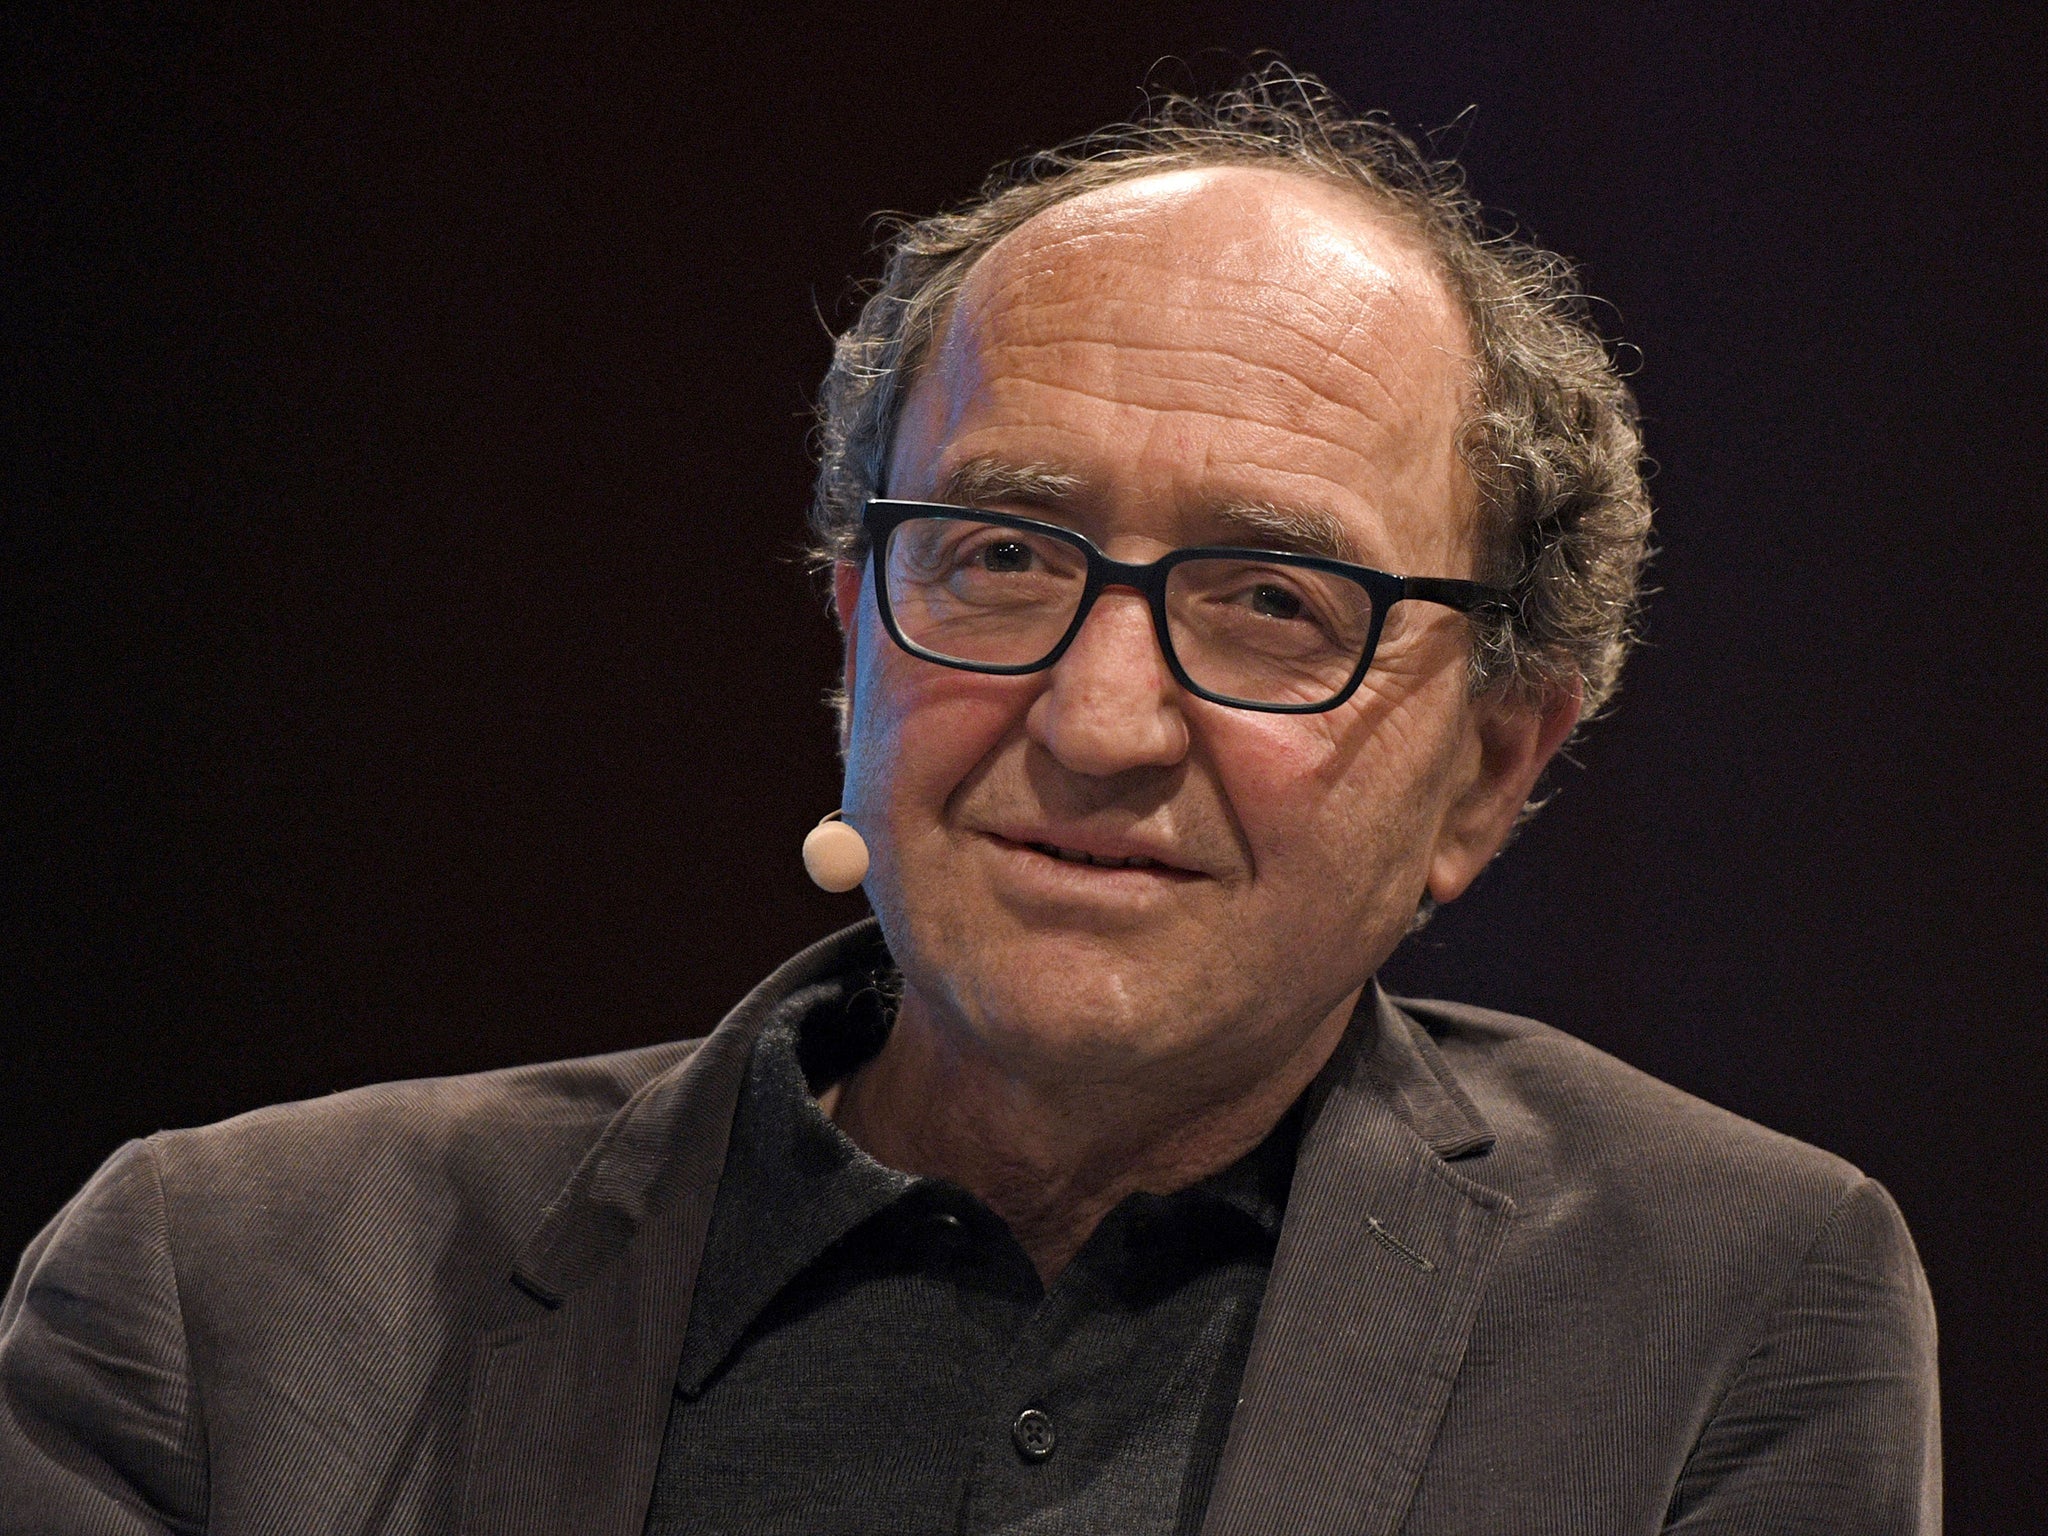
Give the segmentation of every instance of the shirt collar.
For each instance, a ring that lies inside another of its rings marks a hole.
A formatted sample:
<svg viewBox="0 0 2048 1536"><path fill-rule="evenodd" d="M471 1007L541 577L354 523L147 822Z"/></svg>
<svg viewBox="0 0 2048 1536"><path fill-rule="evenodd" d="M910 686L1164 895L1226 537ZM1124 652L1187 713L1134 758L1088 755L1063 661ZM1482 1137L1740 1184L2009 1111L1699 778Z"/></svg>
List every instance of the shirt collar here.
<svg viewBox="0 0 2048 1536"><path fill-rule="evenodd" d="M950 1185L887 1168L859 1148L821 1111L814 1094L864 1064L888 1038L894 977L884 955L881 964L813 984L789 995L766 1021L749 1060L699 1273L677 1377L677 1390L690 1397L700 1392L756 1319L787 1285L854 1229L913 1194L972 1199ZM1269 1252L1280 1232L1296 1161L1307 1094L1261 1143L1237 1162L1171 1195L1132 1194L1105 1223L1121 1256L1098 1255L1119 1268L1133 1264L1141 1249L1172 1233L1182 1242L1208 1242L1203 1215L1222 1209L1250 1224L1238 1231Z"/></svg>
<svg viewBox="0 0 2048 1536"><path fill-rule="evenodd" d="M791 994L767 1020L754 1047L741 1091L694 1296L678 1374L678 1391L699 1392L757 1316L786 1285L847 1233L928 1181L885 1167L858 1148L818 1107L804 1066L830 1074L815 1083L819 1087L868 1059L887 1036L887 1018L874 974L858 973L826 980Z"/></svg>

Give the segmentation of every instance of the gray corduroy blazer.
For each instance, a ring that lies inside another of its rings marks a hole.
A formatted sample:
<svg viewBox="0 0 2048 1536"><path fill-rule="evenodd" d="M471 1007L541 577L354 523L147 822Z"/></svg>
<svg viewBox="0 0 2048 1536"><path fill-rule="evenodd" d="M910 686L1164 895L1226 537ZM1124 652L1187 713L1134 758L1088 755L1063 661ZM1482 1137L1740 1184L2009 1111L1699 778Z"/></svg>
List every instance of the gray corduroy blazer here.
<svg viewBox="0 0 2048 1536"><path fill-rule="evenodd" d="M1348 1038L1326 1103L1305 1134L1292 1198L1208 1518L1207 1532L1598 1536L1602 1533L1933 1532L1939 1526L1933 1312L1910 1238L1885 1191L1844 1162L1707 1106L1541 1024L1448 1004L1391 1002L1373 991ZM638 1533L644 1521L694 1283L745 1059L764 1014L792 989L842 968L877 940L869 923L815 944L764 981L706 1040L479 1076L381 1086L132 1143L117 1154L27 1251L0 1315L0 1531L37 1536L130 1533Z"/></svg>

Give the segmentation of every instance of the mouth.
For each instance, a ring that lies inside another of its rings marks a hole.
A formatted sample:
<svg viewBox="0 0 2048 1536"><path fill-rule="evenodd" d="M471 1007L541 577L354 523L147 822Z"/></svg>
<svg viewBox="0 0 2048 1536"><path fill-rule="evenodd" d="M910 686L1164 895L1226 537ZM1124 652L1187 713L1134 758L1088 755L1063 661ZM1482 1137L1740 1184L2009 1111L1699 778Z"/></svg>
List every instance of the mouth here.
<svg viewBox="0 0 2048 1536"><path fill-rule="evenodd" d="M1171 880L1191 880L1204 878L1201 872L1148 853L1079 848L1032 837L988 834L995 843L1017 851L1033 853L1069 865L1099 869L1137 871Z"/></svg>
<svg viewBox="0 0 2048 1536"><path fill-rule="evenodd" d="M1096 867L1120 869L1130 868L1161 869L1174 868L1155 859L1140 855L1121 857L1102 856L1043 842L1029 842L1023 845L1036 851L1068 862L1085 864Z"/></svg>

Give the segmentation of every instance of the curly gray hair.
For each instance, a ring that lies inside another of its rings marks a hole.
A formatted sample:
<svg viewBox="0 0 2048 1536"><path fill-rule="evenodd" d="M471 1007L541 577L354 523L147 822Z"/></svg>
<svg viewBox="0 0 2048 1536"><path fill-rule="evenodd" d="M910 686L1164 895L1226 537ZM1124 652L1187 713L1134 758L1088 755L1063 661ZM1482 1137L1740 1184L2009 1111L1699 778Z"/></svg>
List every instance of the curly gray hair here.
<svg viewBox="0 0 2048 1536"><path fill-rule="evenodd" d="M819 468L810 516L814 554L823 564L865 556L860 510L880 490L903 399L931 352L970 269L1000 239L1054 204L1099 188L1167 171L1224 166L1278 168L1352 189L1419 235L1466 314L1473 342L1475 404L1459 444L1483 509L1479 578L1514 593L1513 612L1477 626L1474 687L1512 686L1535 697L1577 683L1587 719L1609 700L1634 634L1640 572L1648 551L1650 512L1636 405L1592 320L1569 263L1551 252L1490 232L1455 163L1431 158L1381 118L1353 116L1319 81L1274 64L1212 98L1161 97L1142 118L1030 156L992 175L974 199L957 209L890 227L883 275L837 346L819 396Z"/></svg>

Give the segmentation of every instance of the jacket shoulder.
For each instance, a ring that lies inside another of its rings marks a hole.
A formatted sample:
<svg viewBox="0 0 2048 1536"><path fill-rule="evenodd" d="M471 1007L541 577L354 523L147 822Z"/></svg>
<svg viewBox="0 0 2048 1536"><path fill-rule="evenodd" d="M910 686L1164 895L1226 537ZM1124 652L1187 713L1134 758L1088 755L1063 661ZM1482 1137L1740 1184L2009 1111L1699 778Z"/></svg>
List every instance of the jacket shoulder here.
<svg viewBox="0 0 2048 1536"><path fill-rule="evenodd" d="M569 1124L608 1119L645 1083L688 1057L703 1042L692 1038L610 1053L457 1075L392 1081L259 1108L210 1125L158 1133L152 1140L160 1149L180 1154L216 1143L310 1144L328 1139L448 1134L512 1123Z"/></svg>
<svg viewBox="0 0 2048 1536"><path fill-rule="evenodd" d="M477 1154L493 1179L535 1156L549 1162L548 1148L588 1143L643 1085L687 1059L701 1042L691 1039L601 1055L453 1076L395 1081L262 1108L211 1125L159 1133L150 1139L159 1161L180 1178L250 1175L253 1161L267 1164L269 1191L301 1181L323 1189L337 1168L393 1173L415 1166L461 1177Z"/></svg>
<svg viewBox="0 0 2048 1536"><path fill-rule="evenodd" d="M1939 1528L1935 1314L1906 1223L1885 1189L1845 1160L1705 1102L1561 1031L1530 1020L1459 1004L1403 1000L1396 1005L1422 1031L1493 1134L1491 1146L1455 1164L1460 1174L1509 1196L1512 1219L1475 1317L1452 1412L1433 1455L1443 1473L1426 1485L1434 1505L1418 1514L1419 1529L1493 1529L1487 1505L1461 1503L1469 1489L1512 1508L1573 1505L1586 1529L1643 1500L1640 1529L1929 1531ZM1588 1463L1585 1444L1612 1452Z"/></svg>
<svg viewBox="0 0 2048 1536"><path fill-rule="evenodd" d="M437 1294L447 1305L498 1294L519 1245L608 1125L636 1093L687 1063L699 1043L695 1040L476 1074L381 1084L257 1110L211 1126L159 1133L147 1142L160 1173L170 1238L182 1270L203 1271L189 1292L225 1304L344 1275L358 1292L386 1284L394 1295Z"/></svg>
<svg viewBox="0 0 2048 1536"><path fill-rule="evenodd" d="M695 1041L467 1076L386 1084L256 1111L215 1125L160 1134L120 1149L29 1247L0 1315L0 1482L25 1502L19 1515L38 1531L134 1529L138 1502L178 1529L199 1529L223 1467L285 1455L280 1445L348 1448L350 1458L410 1421L469 1336L503 1319L515 1249L623 1104L691 1058ZM322 1452L296 1464L301 1478L352 1477Z"/></svg>
<svg viewBox="0 0 2048 1536"><path fill-rule="evenodd" d="M1867 1182L1861 1170L1838 1156L1742 1117L1645 1073L1572 1035L1537 1021L1461 1003L1399 998L1397 1006L1421 1026L1497 1137L1484 1178L1504 1181L1521 1204L1596 1192L1602 1204L1618 1202L1679 1213L1678 1200L1763 1217L1775 1212L1811 1237L1833 1209Z"/></svg>

